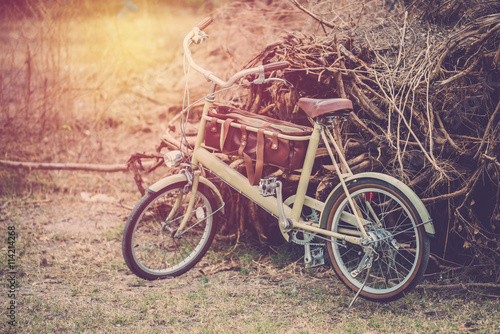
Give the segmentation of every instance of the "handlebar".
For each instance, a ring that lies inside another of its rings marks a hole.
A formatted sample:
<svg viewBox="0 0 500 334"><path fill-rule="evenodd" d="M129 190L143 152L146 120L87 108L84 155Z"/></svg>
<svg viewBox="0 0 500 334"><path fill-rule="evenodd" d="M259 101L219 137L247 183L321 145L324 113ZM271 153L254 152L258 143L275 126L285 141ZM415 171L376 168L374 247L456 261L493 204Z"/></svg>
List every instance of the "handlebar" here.
<svg viewBox="0 0 500 334"><path fill-rule="evenodd" d="M290 65L288 61L279 61L281 62L268 63L270 64L263 65L264 69L265 72L269 72L277 70L285 69L286 68Z"/></svg>
<svg viewBox="0 0 500 334"><path fill-rule="evenodd" d="M258 84L265 83L265 72L269 72L287 68L290 64L285 61L276 62L242 70L238 72L226 81L224 81L216 76L214 73L204 69L195 63L192 58L190 49L189 48L192 43L199 44L203 42L208 36L202 31L214 21L208 16L189 32L184 39L183 46L184 51L187 61L191 67L203 75L206 79L211 81L223 88L229 87L242 77L254 74L259 74L259 77L253 82Z"/></svg>
<svg viewBox="0 0 500 334"><path fill-rule="evenodd" d="M204 19L198 24L198 26L199 30L203 30L209 26L213 21L212 18L208 17Z"/></svg>

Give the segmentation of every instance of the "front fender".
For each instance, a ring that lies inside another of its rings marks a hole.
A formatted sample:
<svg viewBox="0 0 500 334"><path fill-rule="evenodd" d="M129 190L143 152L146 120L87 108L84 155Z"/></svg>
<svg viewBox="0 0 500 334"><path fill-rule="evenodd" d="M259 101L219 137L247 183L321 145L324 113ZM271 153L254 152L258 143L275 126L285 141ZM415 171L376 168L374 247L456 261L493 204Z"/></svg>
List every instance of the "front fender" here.
<svg viewBox="0 0 500 334"><path fill-rule="evenodd" d="M348 177L345 181L347 185L358 180L369 178L370 179L378 179L392 184L403 192L414 206L420 216L421 220L425 223L424 226L426 233L433 238L435 235L435 229L428 211L419 197L405 184L399 180L391 176L385 174L373 172L365 172ZM320 217L320 225L322 228L326 228L328 216L334 204L334 202L343 191L344 191L340 182L330 194L325 202L325 206Z"/></svg>
<svg viewBox="0 0 500 334"><path fill-rule="evenodd" d="M174 174L176 175L171 175L159 180L150 186L146 191L151 193L155 193L159 191L165 187L171 184L188 181L185 174ZM198 176L199 178L199 183L200 183L206 186L212 191L217 202L218 208L222 207L222 214L224 211L224 207L223 209L224 202L220 193L216 186L209 180L202 176Z"/></svg>

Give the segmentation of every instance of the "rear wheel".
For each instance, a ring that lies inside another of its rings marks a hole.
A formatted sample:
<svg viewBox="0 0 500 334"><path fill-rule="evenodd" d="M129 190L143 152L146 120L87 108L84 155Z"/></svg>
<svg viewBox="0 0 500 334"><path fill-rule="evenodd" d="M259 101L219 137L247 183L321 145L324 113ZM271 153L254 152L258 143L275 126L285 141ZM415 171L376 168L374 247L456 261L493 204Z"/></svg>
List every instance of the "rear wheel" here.
<svg viewBox="0 0 500 334"><path fill-rule="evenodd" d="M422 221L414 206L403 192L389 183L381 180L373 179L365 179L352 183L348 186L355 208L359 215L370 240L369 247L374 250L372 261L365 262L371 269L360 263L370 255L369 248L332 238L327 244L328 253L334 269L341 280L352 290L356 292L361 288L366 279L366 285L359 295L367 299L377 301L388 301L398 299L415 287L422 279L427 266L430 249L429 241L423 226L419 226ZM327 224L327 230L349 235L361 236L361 232L355 221L353 212L346 195L342 192L334 202ZM365 279L368 272L369 278Z"/></svg>
<svg viewBox="0 0 500 334"><path fill-rule="evenodd" d="M155 193L147 193L138 203L130 215L125 226L122 243L122 250L125 261L130 270L139 277L150 280L180 275L192 268L204 255L212 243L216 230L216 225L213 214L216 209L212 192L200 184L196 193L193 209L189 213L185 213L191 196L191 188L185 189L186 182L180 182L168 186ZM178 234L178 229L186 214L188 217L186 226Z"/></svg>

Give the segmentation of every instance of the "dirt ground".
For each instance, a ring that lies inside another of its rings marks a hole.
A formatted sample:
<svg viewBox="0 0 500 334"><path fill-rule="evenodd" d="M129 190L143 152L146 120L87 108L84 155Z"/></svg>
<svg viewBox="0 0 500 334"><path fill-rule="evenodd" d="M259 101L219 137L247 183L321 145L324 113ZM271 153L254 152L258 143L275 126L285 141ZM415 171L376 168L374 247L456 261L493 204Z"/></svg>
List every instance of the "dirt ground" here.
<svg viewBox="0 0 500 334"><path fill-rule="evenodd" d="M500 329L497 316L500 306L495 290L466 287L453 289L437 288L438 279L431 274L413 294L392 303L380 304L358 299L348 316L347 308L353 297L327 266L312 270L304 267L300 249L286 245L262 245L255 241L248 240L235 247L234 240L217 237L211 250L195 268L178 278L150 282L135 277L126 267L121 252L121 234L124 222L137 195L129 174L99 176L77 175L76 179L87 179L86 191L79 185L53 193L34 193L29 197L12 199L1 204L0 225L4 237L12 225L16 232L16 256L13 269L15 281L15 298L6 298L8 284L2 284L2 309L6 309L13 299L16 304L16 327L9 326L4 312L1 324L2 332L79 333L188 333L346 333L441 333L464 332L494 333ZM122 191L100 191L101 183L127 184ZM72 175L59 175L54 183L70 184L69 179L76 178ZM9 278L11 270L2 263L2 277Z"/></svg>

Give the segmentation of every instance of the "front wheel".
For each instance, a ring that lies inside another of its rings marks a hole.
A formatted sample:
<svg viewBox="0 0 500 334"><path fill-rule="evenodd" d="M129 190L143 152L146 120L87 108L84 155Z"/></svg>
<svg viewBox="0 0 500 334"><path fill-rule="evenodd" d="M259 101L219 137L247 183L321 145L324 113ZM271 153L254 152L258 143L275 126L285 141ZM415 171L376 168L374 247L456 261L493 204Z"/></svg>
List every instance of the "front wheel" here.
<svg viewBox="0 0 500 334"><path fill-rule="evenodd" d="M422 225L422 220L414 206L400 189L385 181L374 179L363 179L352 183L348 187L354 206L369 237L370 243L364 246L344 242L340 239L331 239L327 244L328 254L334 269L341 280L352 290L356 292L361 288L366 279L366 284L359 295L372 301L389 301L397 299L403 296L417 285L422 279L427 266L430 249L429 239ZM361 236L361 231L355 222L353 210L346 195L342 192L335 201L327 222L327 229L338 233L355 236Z"/></svg>
<svg viewBox="0 0 500 334"><path fill-rule="evenodd" d="M133 273L142 278L150 280L180 275L192 268L204 255L212 243L216 230L216 222L214 218L215 202L213 194L208 188L200 184L194 198L194 205L190 212L186 212L191 195L191 188L186 186L187 182L179 182L167 186L155 193L149 192L140 200L131 213L125 226L122 242L122 252L127 265ZM186 214L188 216L187 223L181 232L178 229Z"/></svg>

